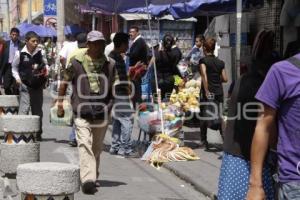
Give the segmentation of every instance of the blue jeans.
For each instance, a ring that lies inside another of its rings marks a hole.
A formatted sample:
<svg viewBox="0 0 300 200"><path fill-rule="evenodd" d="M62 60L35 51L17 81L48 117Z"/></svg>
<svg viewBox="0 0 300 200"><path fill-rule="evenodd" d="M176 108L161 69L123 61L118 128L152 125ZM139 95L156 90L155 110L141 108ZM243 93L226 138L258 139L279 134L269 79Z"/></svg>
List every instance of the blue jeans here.
<svg viewBox="0 0 300 200"><path fill-rule="evenodd" d="M74 124L72 128L72 129L69 135L69 141L76 141L76 137Z"/></svg>
<svg viewBox="0 0 300 200"><path fill-rule="evenodd" d="M132 152L131 136L133 127L133 118L132 118L128 116L121 116L123 117L119 117L113 118L112 125L113 126L112 133L112 143L110 151L114 151L118 153L119 154L126 154Z"/></svg>
<svg viewBox="0 0 300 200"><path fill-rule="evenodd" d="M300 198L300 182L293 182L289 183L285 183L280 185L279 192L279 200L299 200Z"/></svg>

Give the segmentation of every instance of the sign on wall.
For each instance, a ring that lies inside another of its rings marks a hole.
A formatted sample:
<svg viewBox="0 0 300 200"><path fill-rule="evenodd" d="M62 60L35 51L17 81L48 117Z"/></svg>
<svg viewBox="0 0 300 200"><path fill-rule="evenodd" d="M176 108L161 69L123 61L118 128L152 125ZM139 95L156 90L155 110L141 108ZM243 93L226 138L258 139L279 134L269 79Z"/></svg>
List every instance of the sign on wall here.
<svg viewBox="0 0 300 200"><path fill-rule="evenodd" d="M57 15L57 11L56 0L44 0L44 16L55 16Z"/></svg>

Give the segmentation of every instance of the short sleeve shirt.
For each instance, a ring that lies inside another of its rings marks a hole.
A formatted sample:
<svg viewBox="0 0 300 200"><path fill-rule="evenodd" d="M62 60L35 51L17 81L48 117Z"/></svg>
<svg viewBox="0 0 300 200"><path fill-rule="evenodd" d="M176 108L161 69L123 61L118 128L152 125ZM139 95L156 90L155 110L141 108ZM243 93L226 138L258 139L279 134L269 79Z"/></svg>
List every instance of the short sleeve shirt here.
<svg viewBox="0 0 300 200"><path fill-rule="evenodd" d="M287 61L282 61L272 66L264 82L255 97L260 101L276 110L277 110L278 120L278 147L277 145L279 168L279 178L282 183L295 181L300 182L300 69ZM300 53L296 57L300 59Z"/></svg>
<svg viewBox="0 0 300 200"><path fill-rule="evenodd" d="M92 91L90 92L97 93L100 91L100 83L98 75L100 73L101 69L106 61L107 61L106 57L104 56L101 58L96 60L92 60L90 56L86 54L87 50L87 48L85 51L81 51L76 55L75 55L73 59L76 59L81 62L84 68L87 72L87 75L89 82L91 90ZM66 69L64 75L64 80L67 81L71 81L74 77L74 69L72 64L70 62Z"/></svg>
<svg viewBox="0 0 300 200"><path fill-rule="evenodd" d="M206 70L208 82L208 88L210 92L215 94L216 95L223 95L223 90L221 77L222 71L225 67L225 63L221 60L214 56L207 56L203 58L202 58L199 63L202 64L204 64L206 66Z"/></svg>

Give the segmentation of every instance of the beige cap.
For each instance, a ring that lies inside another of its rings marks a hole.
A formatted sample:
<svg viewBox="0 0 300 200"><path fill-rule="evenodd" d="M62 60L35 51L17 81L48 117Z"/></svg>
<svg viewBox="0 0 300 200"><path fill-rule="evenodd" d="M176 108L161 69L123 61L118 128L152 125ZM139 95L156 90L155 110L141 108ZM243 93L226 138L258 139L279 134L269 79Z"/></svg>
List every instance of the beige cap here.
<svg viewBox="0 0 300 200"><path fill-rule="evenodd" d="M105 39L102 33L98 31L92 31L88 33L87 37L87 41L92 42L99 40L104 40L105 42Z"/></svg>

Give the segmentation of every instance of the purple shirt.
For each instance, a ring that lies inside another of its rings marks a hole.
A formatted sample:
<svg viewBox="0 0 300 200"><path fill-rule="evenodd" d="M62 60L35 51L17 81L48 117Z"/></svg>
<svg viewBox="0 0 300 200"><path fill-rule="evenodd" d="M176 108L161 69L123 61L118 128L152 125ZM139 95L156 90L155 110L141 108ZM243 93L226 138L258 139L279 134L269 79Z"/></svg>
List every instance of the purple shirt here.
<svg viewBox="0 0 300 200"><path fill-rule="evenodd" d="M264 82L258 92L256 96L257 99L262 102L277 110L278 118L278 136L279 134L277 149L278 153L279 175L279 179L281 183L292 182L300 182L300 69L296 67L287 61L282 61L272 66ZM296 57L300 60L300 53Z"/></svg>

